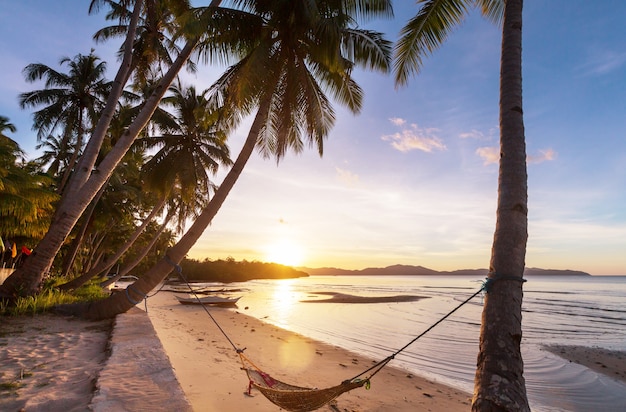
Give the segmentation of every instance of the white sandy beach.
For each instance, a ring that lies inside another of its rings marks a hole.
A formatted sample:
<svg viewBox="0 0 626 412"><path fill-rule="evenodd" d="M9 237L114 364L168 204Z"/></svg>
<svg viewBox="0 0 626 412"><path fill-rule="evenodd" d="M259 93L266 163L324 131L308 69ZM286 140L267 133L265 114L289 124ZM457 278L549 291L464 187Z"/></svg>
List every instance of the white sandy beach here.
<svg viewBox="0 0 626 412"><path fill-rule="evenodd" d="M99 384L108 361L111 321L94 322L48 314L43 315L1 318L0 327L0 411L84 411L91 408ZM161 293L148 300L148 314L186 397L195 411L277 411L281 410L255 391L252 397L244 395L249 381L240 367L238 355L200 306L180 306L171 293ZM373 360L275 327L243 314L244 308L233 310L214 308L210 312L231 338L236 347L246 348L245 353L259 367L277 378L293 384L321 388L334 385L361 372L372 365ZM345 394L321 410L338 411L468 411L471 395L387 365L373 380L371 389L359 388ZM578 363L617 380L626 381L626 353L591 347L560 346L545 348L572 362ZM150 410L168 410L164 403L154 399L155 391L141 392L146 376L123 376L134 383L133 401L150 406ZM132 324L145 315L131 316L116 326L135 336L138 329ZM142 358L140 362L141 370L149 372L154 366ZM112 391L127 389L128 383L113 382Z"/></svg>

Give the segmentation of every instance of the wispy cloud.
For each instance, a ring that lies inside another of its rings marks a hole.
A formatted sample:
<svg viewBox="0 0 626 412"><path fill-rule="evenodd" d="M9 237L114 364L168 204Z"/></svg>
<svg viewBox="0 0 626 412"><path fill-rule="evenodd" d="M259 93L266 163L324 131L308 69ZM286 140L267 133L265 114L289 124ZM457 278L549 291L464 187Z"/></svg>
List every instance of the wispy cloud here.
<svg viewBox="0 0 626 412"><path fill-rule="evenodd" d="M468 132L460 133L458 138L465 139L471 139L483 141L490 140L496 135L498 131L498 127L490 129L487 134L481 131L474 129Z"/></svg>
<svg viewBox="0 0 626 412"><path fill-rule="evenodd" d="M397 126L402 126L406 124L406 120L399 118L391 118L389 119L391 123Z"/></svg>
<svg viewBox="0 0 626 412"><path fill-rule="evenodd" d="M541 163L545 161L550 161L555 159L556 157L556 152L552 149L547 149L543 150L540 150L538 155L528 155L526 160L530 163Z"/></svg>
<svg viewBox="0 0 626 412"><path fill-rule="evenodd" d="M481 147L476 150L476 154L483 159L484 165L497 164L499 160L500 156L499 147ZM527 155L527 162L535 164L554 160L556 157L556 152L552 149L547 149L543 150L540 150L538 155Z"/></svg>
<svg viewBox="0 0 626 412"><path fill-rule="evenodd" d="M460 139L468 139L485 140L485 134L477 130L472 130L469 132L467 132L459 134Z"/></svg>
<svg viewBox="0 0 626 412"><path fill-rule="evenodd" d="M338 180L348 186L353 186L359 183L359 176L356 174L348 170L337 167L335 167L335 168L337 175Z"/></svg>
<svg viewBox="0 0 626 412"><path fill-rule="evenodd" d="M446 147L441 138L437 136L439 129L433 128L421 128L416 124L411 124L408 127L405 120L400 118L389 118L390 122L395 125L403 128L400 132L390 135L386 135L382 136L382 140L391 142L391 146L395 149L402 152L408 152L414 150L419 150L430 153L435 150L446 150Z"/></svg>
<svg viewBox="0 0 626 412"><path fill-rule="evenodd" d="M626 64L626 52L617 52L610 50L604 50L600 51L596 51L589 57L589 61L577 68L583 76L598 76L607 74L616 70L622 67Z"/></svg>
<svg viewBox="0 0 626 412"><path fill-rule="evenodd" d="M481 147L476 149L476 153L479 157L483 159L484 165L497 164L499 160L500 156L499 147Z"/></svg>

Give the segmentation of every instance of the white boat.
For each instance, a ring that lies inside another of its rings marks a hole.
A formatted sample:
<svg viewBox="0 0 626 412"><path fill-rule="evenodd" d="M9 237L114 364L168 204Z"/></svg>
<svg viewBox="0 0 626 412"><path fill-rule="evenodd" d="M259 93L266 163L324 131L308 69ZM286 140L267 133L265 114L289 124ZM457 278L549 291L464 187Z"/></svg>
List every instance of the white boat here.
<svg viewBox="0 0 626 412"><path fill-rule="evenodd" d="M125 289L131 284L133 284L137 279L138 281L138 277L131 275L126 275L121 277L109 286L109 289L117 291Z"/></svg>
<svg viewBox="0 0 626 412"><path fill-rule="evenodd" d="M227 297L213 296L191 297L187 297L175 296L179 302L179 303L188 305L193 304L200 304L218 306L235 306L240 297L232 297L234 298Z"/></svg>

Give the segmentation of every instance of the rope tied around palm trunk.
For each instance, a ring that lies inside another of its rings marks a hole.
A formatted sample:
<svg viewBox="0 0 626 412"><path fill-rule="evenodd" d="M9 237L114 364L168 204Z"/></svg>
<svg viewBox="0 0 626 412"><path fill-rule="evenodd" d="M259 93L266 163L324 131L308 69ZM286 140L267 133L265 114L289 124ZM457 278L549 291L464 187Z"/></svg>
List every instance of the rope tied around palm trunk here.
<svg viewBox="0 0 626 412"><path fill-rule="evenodd" d="M507 280L521 282L523 285L527 280L522 277L507 275L501 274L494 271L490 271L487 278L483 283L482 289L487 293L488 293L491 287L495 281L502 280Z"/></svg>

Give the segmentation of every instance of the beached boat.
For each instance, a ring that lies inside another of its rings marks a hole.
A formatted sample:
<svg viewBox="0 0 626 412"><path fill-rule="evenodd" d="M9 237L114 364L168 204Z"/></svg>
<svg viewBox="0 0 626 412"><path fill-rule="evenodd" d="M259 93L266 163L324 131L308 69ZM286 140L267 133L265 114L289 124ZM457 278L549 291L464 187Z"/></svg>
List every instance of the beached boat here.
<svg viewBox="0 0 626 412"><path fill-rule="evenodd" d="M191 297L186 297L176 296L177 300L182 304L200 304L218 306L235 306L240 297L232 297L234 298L227 297L213 296Z"/></svg>

